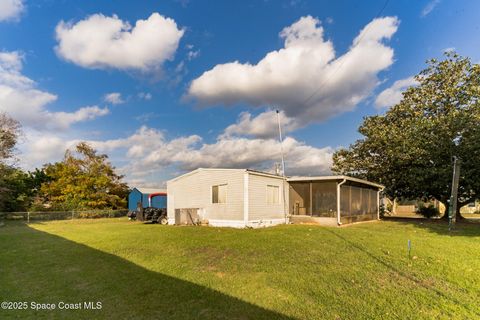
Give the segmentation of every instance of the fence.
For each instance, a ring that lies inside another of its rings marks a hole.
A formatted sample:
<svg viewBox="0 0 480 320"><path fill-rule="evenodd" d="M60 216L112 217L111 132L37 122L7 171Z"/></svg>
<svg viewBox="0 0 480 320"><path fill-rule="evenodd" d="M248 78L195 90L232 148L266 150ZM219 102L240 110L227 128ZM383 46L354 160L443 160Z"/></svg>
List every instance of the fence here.
<svg viewBox="0 0 480 320"><path fill-rule="evenodd" d="M0 221L7 221L5 220L14 221L24 221L28 223L35 221L62 220L84 219L105 218L109 218L122 217L127 215L128 211L126 208L121 210L95 210L73 211L46 211L16 212L0 212Z"/></svg>

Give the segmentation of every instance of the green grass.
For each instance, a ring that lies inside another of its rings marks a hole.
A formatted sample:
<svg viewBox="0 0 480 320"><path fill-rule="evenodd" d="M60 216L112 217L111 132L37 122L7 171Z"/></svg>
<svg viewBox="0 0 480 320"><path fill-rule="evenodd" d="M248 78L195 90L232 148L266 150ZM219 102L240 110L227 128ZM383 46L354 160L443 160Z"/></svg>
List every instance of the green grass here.
<svg viewBox="0 0 480 320"><path fill-rule="evenodd" d="M67 319L294 319L478 319L480 296L480 224L463 224L450 234L446 223L421 221L397 222L390 221L360 224L339 228L329 228L307 225L293 225L253 230L239 230L224 228L166 226L143 224L116 218L112 219L61 221L32 224L8 223L0 229L0 301L20 301L46 303L96 301L102 302L102 310L6 311L0 309L0 318ZM410 238L413 245L410 259L407 253L407 242Z"/></svg>

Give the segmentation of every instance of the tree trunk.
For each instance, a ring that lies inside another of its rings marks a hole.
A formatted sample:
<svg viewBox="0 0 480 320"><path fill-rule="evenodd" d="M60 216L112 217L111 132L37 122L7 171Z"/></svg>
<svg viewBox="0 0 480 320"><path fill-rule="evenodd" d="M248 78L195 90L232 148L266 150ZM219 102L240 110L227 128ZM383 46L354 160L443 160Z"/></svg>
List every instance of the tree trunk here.
<svg viewBox="0 0 480 320"><path fill-rule="evenodd" d="M444 201L446 202L443 202L445 206L445 214L440 218L443 220L448 221L449 219L449 207L450 205L448 201ZM457 221L460 220L462 221L466 219L461 215L460 210L460 209L463 205L461 203L457 202L456 219Z"/></svg>

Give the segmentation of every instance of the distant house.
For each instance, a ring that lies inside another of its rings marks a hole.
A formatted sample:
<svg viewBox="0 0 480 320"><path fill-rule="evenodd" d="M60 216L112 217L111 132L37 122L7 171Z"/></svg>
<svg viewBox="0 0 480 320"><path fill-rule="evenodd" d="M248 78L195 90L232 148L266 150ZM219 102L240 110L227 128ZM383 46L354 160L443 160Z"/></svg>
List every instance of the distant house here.
<svg viewBox="0 0 480 320"><path fill-rule="evenodd" d="M273 174L246 169L233 169L201 168L175 178L167 182L168 199L167 204L169 224L184 224L204 222L212 226L251 227L269 226L293 222L309 222L330 225L338 225L360 221L379 219L379 197L383 186L368 181L345 176L303 177L292 177L286 178Z"/></svg>
<svg viewBox="0 0 480 320"><path fill-rule="evenodd" d="M162 208L166 208L167 204L167 189L145 188L133 188L129 194L128 199L128 210L132 211L136 210L139 202L141 202L143 208L149 207Z"/></svg>

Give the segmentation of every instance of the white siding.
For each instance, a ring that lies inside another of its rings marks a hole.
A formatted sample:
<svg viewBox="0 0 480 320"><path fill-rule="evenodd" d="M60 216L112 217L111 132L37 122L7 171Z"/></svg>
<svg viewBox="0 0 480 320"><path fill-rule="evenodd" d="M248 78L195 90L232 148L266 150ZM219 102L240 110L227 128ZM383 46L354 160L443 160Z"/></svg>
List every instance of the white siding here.
<svg viewBox="0 0 480 320"><path fill-rule="evenodd" d="M289 205L284 203L283 198L283 185L282 187L283 179L280 177L272 177L260 175L250 172L248 181L249 185L249 221L268 221L273 220L278 221L285 218L284 211L284 207ZM278 204L267 204L267 185L278 186L280 192Z"/></svg>
<svg viewBox="0 0 480 320"><path fill-rule="evenodd" d="M203 219L212 220L230 220L243 222L244 218L243 204L244 200L243 196L244 184L244 174L245 170L240 169L236 170L214 169L199 169L173 180L167 182L168 198L168 217L171 222L175 217L175 209L188 208L198 208L203 209L204 214ZM227 184L227 198L226 203L212 203L212 193L211 189L213 185L220 185Z"/></svg>

